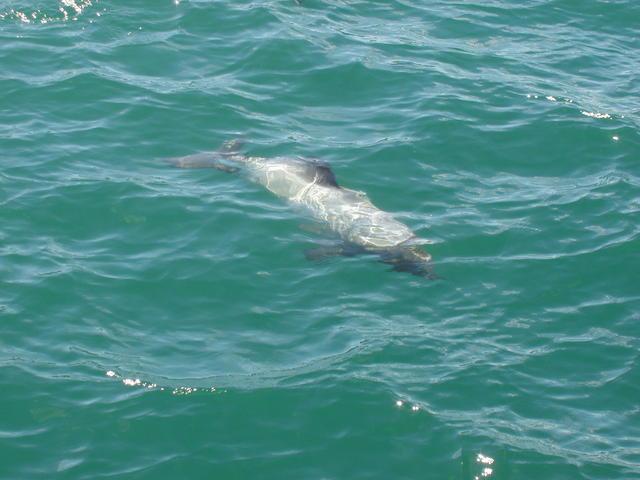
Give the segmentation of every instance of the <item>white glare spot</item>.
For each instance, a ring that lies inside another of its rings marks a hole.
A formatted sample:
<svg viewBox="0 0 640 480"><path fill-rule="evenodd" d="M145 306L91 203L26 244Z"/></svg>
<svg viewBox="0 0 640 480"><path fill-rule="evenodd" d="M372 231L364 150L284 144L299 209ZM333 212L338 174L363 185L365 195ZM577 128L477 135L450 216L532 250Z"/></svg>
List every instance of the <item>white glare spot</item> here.
<svg viewBox="0 0 640 480"><path fill-rule="evenodd" d="M614 141L618 141L619 140L619 136L613 136L612 138Z"/></svg>
<svg viewBox="0 0 640 480"><path fill-rule="evenodd" d="M412 411L418 411L419 409L420 408L416 405L413 405L411 408Z"/></svg>
<svg viewBox="0 0 640 480"><path fill-rule="evenodd" d="M607 119L611 118L611 115L606 113L591 112L585 111L581 111L582 114L589 117L600 119Z"/></svg>
<svg viewBox="0 0 640 480"><path fill-rule="evenodd" d="M551 101L555 102L558 100L554 97L549 95L550 96L546 96L545 98Z"/></svg>
<svg viewBox="0 0 640 480"><path fill-rule="evenodd" d="M112 377L116 376L116 373L113 371L110 370L105 373L106 375L107 376Z"/></svg>
<svg viewBox="0 0 640 480"><path fill-rule="evenodd" d="M172 392L172 394L177 395L188 395L193 393L197 391L197 388L189 387L177 387L179 388L175 388Z"/></svg>
<svg viewBox="0 0 640 480"><path fill-rule="evenodd" d="M140 379L123 379L123 384L127 385L128 386L133 386L140 385L141 383Z"/></svg>
<svg viewBox="0 0 640 480"><path fill-rule="evenodd" d="M480 453L479 453L476 458L477 462L482 463L488 465L490 465L494 463L494 459L490 457L484 455Z"/></svg>
<svg viewBox="0 0 640 480"><path fill-rule="evenodd" d="M399 401L396 401L396 405L397 407L401 407L403 406L403 402L401 400L397 400Z"/></svg>

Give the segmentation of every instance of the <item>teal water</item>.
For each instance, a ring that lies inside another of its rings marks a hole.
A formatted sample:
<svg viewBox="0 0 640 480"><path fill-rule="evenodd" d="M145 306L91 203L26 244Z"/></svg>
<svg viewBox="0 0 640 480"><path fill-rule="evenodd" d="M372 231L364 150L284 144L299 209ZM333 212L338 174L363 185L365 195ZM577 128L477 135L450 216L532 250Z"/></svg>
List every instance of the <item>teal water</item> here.
<svg viewBox="0 0 640 480"><path fill-rule="evenodd" d="M117 2L110 0L0 0L0 479L302 478L309 479L640 479L640 132L640 3L627 1L524 0L511 2L389 0L384 2L301 0ZM214 170L170 169L161 159L209 150L236 136L247 138L246 153L267 156L314 156L330 162L341 185L367 192L372 201L427 239L439 280L431 281L395 271L367 256L307 262L302 251L326 239L308 229L308 220L246 178Z"/></svg>

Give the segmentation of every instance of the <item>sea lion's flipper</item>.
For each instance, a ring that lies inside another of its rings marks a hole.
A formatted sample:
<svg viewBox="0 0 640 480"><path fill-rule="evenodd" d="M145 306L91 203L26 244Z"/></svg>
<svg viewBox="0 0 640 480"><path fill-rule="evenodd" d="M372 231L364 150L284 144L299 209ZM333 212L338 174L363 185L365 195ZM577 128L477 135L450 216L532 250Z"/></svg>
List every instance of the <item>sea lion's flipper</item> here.
<svg viewBox="0 0 640 480"><path fill-rule="evenodd" d="M342 245L336 245L332 246L323 246L307 249L304 252L306 259L312 261L318 261L337 256L351 256L354 254L351 252Z"/></svg>
<svg viewBox="0 0 640 480"><path fill-rule="evenodd" d="M335 238L335 233L326 225L319 223L315 222L313 223L302 223L298 225L300 229L306 232L316 235L328 238Z"/></svg>
<svg viewBox="0 0 640 480"><path fill-rule="evenodd" d="M389 271L407 272L419 277L426 278L430 280L444 280L444 278L433 272L430 266L426 267L423 265L406 263L397 265L388 270L391 270Z"/></svg>
<svg viewBox="0 0 640 480"><path fill-rule="evenodd" d="M410 247L400 247L383 252L380 256L380 262L391 265L393 271L407 272L420 277L431 279L435 279L440 278L432 272L431 254L415 246Z"/></svg>

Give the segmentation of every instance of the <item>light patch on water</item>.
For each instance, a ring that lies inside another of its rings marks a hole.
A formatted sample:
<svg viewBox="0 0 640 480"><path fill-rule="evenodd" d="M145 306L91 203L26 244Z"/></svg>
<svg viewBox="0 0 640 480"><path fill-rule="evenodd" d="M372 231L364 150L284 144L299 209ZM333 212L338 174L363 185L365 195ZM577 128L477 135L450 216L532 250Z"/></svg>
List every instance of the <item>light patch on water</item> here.
<svg viewBox="0 0 640 480"><path fill-rule="evenodd" d="M83 13L87 7L91 6L100 0L56 0L58 1L40 2L33 2L37 4L35 5L9 7L0 11L0 20L16 20L23 23L43 24L56 21L60 21L77 20L79 15ZM101 16L98 12L97 16Z"/></svg>
<svg viewBox="0 0 640 480"><path fill-rule="evenodd" d="M401 400L397 400L395 403L396 407L400 408L404 407L405 403ZM410 410L414 412L416 412L420 410L420 408L418 405L414 404L415 405L410 406Z"/></svg>
<svg viewBox="0 0 640 480"><path fill-rule="evenodd" d="M494 459L490 457L486 456L481 453L480 452L477 456L477 462L488 465L492 465L494 463Z"/></svg>
<svg viewBox="0 0 640 480"><path fill-rule="evenodd" d="M217 387L198 387L182 386L174 388L159 386L156 383L144 381L138 378L123 378L113 370L109 370L105 372L106 376L111 377L120 378L123 385L130 387L139 387L151 390L156 389L161 391L170 390L172 395L189 395L198 392L213 393L218 392Z"/></svg>
<svg viewBox="0 0 640 480"><path fill-rule="evenodd" d="M611 114L594 111L584 110L580 110L580 113L591 118L602 119L610 119L614 117ZM554 103L574 104L573 100L569 98L559 98L552 95L547 95L543 98ZM528 94L525 96L529 99L541 99L542 95ZM616 141L620 139L618 136L611 137ZM619 114L620 118L624 118L624 115L620 115Z"/></svg>
<svg viewBox="0 0 640 480"><path fill-rule="evenodd" d="M585 111L581 111L582 114L589 117L600 119L610 119L612 115L605 113L593 112Z"/></svg>
<svg viewBox="0 0 640 480"><path fill-rule="evenodd" d="M136 386L141 385L141 380L139 379L132 379L126 378L122 380L123 384L129 386Z"/></svg>
<svg viewBox="0 0 640 480"><path fill-rule="evenodd" d="M58 472L62 472L70 469L82 463L82 459L64 459L59 462L57 467L56 470Z"/></svg>
<svg viewBox="0 0 640 480"><path fill-rule="evenodd" d="M476 458L476 462L485 465L492 465L494 462L494 458L486 456L479 452ZM482 468L479 476L474 476L475 480L480 480L480 478L485 478L491 476L493 473L493 468L486 466Z"/></svg>

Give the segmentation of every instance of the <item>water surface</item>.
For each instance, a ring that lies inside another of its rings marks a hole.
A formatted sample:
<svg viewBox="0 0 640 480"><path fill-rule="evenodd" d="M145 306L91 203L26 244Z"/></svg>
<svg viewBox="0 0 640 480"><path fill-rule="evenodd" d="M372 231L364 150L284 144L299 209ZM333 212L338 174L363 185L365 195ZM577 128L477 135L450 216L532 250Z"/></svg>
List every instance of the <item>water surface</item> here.
<svg viewBox="0 0 640 480"><path fill-rule="evenodd" d="M3 478L265 478L630 479L640 476L639 366L640 82L639 6L632 2L527 0L507 2L389 0L385 2L303 0L139 2L132 6L112 1L0 1L0 222L0 378L2 387L0 439ZM223 141L244 136L247 154L319 157L331 163L340 185L367 192L372 201L427 239L440 280L430 281L397 272L367 256L308 263L302 252L323 240L301 215L245 178L214 170L176 170L160 160L217 148Z"/></svg>

